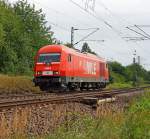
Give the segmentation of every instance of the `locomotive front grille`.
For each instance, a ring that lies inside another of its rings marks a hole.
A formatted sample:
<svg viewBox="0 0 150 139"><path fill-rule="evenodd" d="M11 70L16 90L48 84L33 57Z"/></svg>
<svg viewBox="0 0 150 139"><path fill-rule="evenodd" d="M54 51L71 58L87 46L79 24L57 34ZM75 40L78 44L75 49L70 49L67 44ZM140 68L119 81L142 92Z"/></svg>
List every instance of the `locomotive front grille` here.
<svg viewBox="0 0 150 139"><path fill-rule="evenodd" d="M55 76L51 77L39 76L41 77L36 77L35 80L36 83L54 83L52 82L56 83L54 82L60 82L61 81L60 77L53 77Z"/></svg>

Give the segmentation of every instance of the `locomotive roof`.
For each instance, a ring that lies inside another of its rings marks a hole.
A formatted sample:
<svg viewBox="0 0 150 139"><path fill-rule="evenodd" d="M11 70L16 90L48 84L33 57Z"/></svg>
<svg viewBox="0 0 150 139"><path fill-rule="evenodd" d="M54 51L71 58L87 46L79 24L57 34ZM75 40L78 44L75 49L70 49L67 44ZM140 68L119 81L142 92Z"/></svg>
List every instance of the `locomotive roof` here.
<svg viewBox="0 0 150 139"><path fill-rule="evenodd" d="M88 57L94 59L103 60L101 61L106 62L104 58L97 56L93 54L87 53L88 52L84 53L85 52L82 53L76 50L63 45L45 45L47 46L43 46L43 47L39 49L38 53L45 53L54 52L52 51L56 52L60 52L64 50L65 51L69 53L73 53L73 54L82 56L83 57Z"/></svg>

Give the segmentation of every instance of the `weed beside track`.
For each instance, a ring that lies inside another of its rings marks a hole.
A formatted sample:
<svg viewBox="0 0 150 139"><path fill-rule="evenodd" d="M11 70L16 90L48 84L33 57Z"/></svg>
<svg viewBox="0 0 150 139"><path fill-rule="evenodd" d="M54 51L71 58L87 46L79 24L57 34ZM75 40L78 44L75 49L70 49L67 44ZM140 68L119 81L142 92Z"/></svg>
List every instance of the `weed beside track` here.
<svg viewBox="0 0 150 139"><path fill-rule="evenodd" d="M23 76L12 76L4 75L0 75L0 93L30 93L28 92L39 93L40 91L41 90L37 87L34 87L33 82L32 84L32 79L31 77Z"/></svg>

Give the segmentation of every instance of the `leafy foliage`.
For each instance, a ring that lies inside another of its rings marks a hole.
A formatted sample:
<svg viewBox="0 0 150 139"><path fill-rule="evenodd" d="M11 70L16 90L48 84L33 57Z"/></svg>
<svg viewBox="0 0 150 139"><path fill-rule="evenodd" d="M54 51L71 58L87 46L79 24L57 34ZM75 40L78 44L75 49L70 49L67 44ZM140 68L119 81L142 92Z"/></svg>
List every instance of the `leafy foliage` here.
<svg viewBox="0 0 150 139"><path fill-rule="evenodd" d="M149 92L144 96L139 98L139 100L135 102L131 108L130 108L128 113L127 114L125 118L126 118L122 128L122 138L125 139L130 139L128 138L137 139L149 139L150 137L150 110L150 94Z"/></svg>
<svg viewBox="0 0 150 139"><path fill-rule="evenodd" d="M141 65L137 64L133 64L126 66L122 66L120 63L116 62L109 62L108 65L109 65L109 69L110 81L111 83L115 82L120 83L118 82L123 83L127 82L130 83L132 82L135 86L135 84L133 83L140 84L138 83L143 83L147 81L147 82L150 81L150 73L144 69Z"/></svg>
<svg viewBox="0 0 150 139"><path fill-rule="evenodd" d="M51 28L46 26L45 14L42 14L42 10L35 10L35 7L27 3L27 1L23 0L24 1L19 1L12 5L9 4L4 1L0 1L0 52L1 56L0 57L0 72L7 73L24 74L28 74L30 73L33 66L33 55L34 57L36 51L42 46L46 44L51 44L53 39L52 40L52 35L50 32Z"/></svg>
<svg viewBox="0 0 150 139"><path fill-rule="evenodd" d="M67 44L63 44L66 46L70 48L76 49L70 44L72 43L65 43Z"/></svg>
<svg viewBox="0 0 150 139"><path fill-rule="evenodd" d="M88 44L88 43L85 42L82 47L81 52L87 52L92 54L97 55L94 51L92 51Z"/></svg>
<svg viewBox="0 0 150 139"><path fill-rule="evenodd" d="M42 45L50 43L52 43L51 33L50 31L51 27L46 27L46 23L47 23L45 19L45 15L42 13L42 9L38 10L35 10L35 6L34 5L32 6L29 4L28 4L26 0L22 0L24 1L19 1L15 4L14 5L14 10L17 15L21 18L22 22L24 22L23 29L23 31L27 33L27 36L31 37L30 38L30 42L33 48L37 49L38 50L41 46Z"/></svg>
<svg viewBox="0 0 150 139"><path fill-rule="evenodd" d="M133 64L126 67L127 70L128 80L133 80L131 79L136 80L139 82L140 82L148 80L148 73L141 65L137 64Z"/></svg>

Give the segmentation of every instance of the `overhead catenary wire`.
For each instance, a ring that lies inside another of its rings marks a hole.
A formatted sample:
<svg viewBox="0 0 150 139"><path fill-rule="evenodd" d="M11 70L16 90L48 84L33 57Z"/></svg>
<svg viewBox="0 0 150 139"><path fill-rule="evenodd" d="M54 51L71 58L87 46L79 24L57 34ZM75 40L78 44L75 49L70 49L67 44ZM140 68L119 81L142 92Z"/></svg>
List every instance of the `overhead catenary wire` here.
<svg viewBox="0 0 150 139"><path fill-rule="evenodd" d="M59 23L55 23L52 21L47 21L51 24L49 25L55 26L55 27L65 31L69 33L70 33L70 28L66 28L61 25L57 24ZM86 29L82 29L84 30L95 29L93 28L88 28ZM60 13L63 15L62 13L56 10L55 11L55 12ZM78 34L78 36L82 37L82 36ZM48 7L46 7L49 9L52 9ZM40 3L35 2L38 4ZM65 16L66 16L66 15L65 14ZM70 25L70 27L71 27L71 26Z"/></svg>
<svg viewBox="0 0 150 139"><path fill-rule="evenodd" d="M92 13L87 10L86 10L81 6L77 3L72 0L70 0L70 1L81 9L86 12L92 16L96 19L102 22L106 25L108 25L106 26L112 29L113 28L111 24L110 24L106 21L103 19L98 17Z"/></svg>
<svg viewBox="0 0 150 139"><path fill-rule="evenodd" d="M95 14L92 13L87 10L86 10L80 5L72 0L68 0L71 2L82 10L87 13L93 17L97 20L104 23L106 26L106 27L110 29L114 32L124 41L125 41L123 37L121 36L122 32L117 30L118 29L116 29L109 23L101 17L99 17L96 15L97 13L93 11Z"/></svg>
<svg viewBox="0 0 150 139"><path fill-rule="evenodd" d="M100 28L84 28L80 29L73 29L76 30L89 30L98 29Z"/></svg>
<svg viewBox="0 0 150 139"><path fill-rule="evenodd" d="M61 11L59 11L50 7L43 5L45 7L49 10L50 10L59 15L62 15L66 17L66 16L70 18L72 22L76 23L75 22L74 20L75 20L78 22L80 22L80 23L85 25L89 27L89 25L80 21L81 20L77 20L76 19L75 17L73 20L72 16L70 16L67 12L67 14ZM56 26L55 27L70 33L70 29L72 25L70 25L70 28L66 28L61 25L57 23L52 22L54 21L49 21L49 22L52 26ZM87 29L79 29L82 30L90 30L91 29L91 30L96 28L85 28ZM40 4L42 3L35 2L34 3L42 5ZM82 37L79 33L78 36Z"/></svg>
<svg viewBox="0 0 150 139"><path fill-rule="evenodd" d="M118 17L117 15L116 15L108 8L107 7L103 2L99 1L96 2L105 9L111 16ZM137 39L142 40L149 40L149 38L141 37L139 38L138 36L136 40L135 38L137 37L131 37L133 38L129 37L122 37L125 38L132 38L129 40L133 40L133 42L136 46L140 46L136 43ZM133 23L132 23L129 21L128 21L125 19L121 17L117 18L119 21L124 21L122 22L126 23L130 25L133 25ZM150 25L138 25L138 27L150 27ZM141 30L143 33L149 37L150 37L149 34L148 34L145 32ZM119 23L121 22L117 22Z"/></svg>
<svg viewBox="0 0 150 139"><path fill-rule="evenodd" d="M150 38L150 35L143 30L137 25L134 26L137 28Z"/></svg>
<svg viewBox="0 0 150 139"><path fill-rule="evenodd" d="M61 26L58 24L51 21L49 21L50 24L56 27L61 29L62 30L69 32L70 32L68 29L62 26Z"/></svg>
<svg viewBox="0 0 150 139"><path fill-rule="evenodd" d="M137 25L140 27L150 27L150 25Z"/></svg>
<svg viewBox="0 0 150 139"><path fill-rule="evenodd" d="M57 14L57 15L61 15L66 17L72 20L70 21L74 23L76 22L74 21L76 21L87 26L89 26L89 24L88 24L84 22L84 23L80 20L76 18L72 18L72 15L70 15L67 13L65 13L61 11L59 11L48 6L44 5L43 6L45 7L49 10ZM33 2L40 5L42 4L40 3L36 1L37 2Z"/></svg>
<svg viewBox="0 0 150 139"><path fill-rule="evenodd" d="M123 39L121 35L122 33L113 28L114 27L102 18L97 17L96 15L92 13L87 10L86 10L81 6L77 3L72 0L68 0L70 1L82 10L86 12L87 13L92 16L99 21L104 23L106 26L106 27L110 29L118 35L120 39L121 38L124 42L128 43L127 42L124 38Z"/></svg>
<svg viewBox="0 0 150 139"><path fill-rule="evenodd" d="M138 41L145 40L150 40L145 38L145 37L122 37L129 40L126 41L137 41L140 40Z"/></svg>
<svg viewBox="0 0 150 139"><path fill-rule="evenodd" d="M122 37L125 38L130 38L131 42L132 40L134 44L142 49L140 45L139 47L139 44L136 43L137 39L140 40L149 40L149 38L141 37ZM111 10L107 8L107 6L103 3L99 1L98 2L102 3L98 5L100 5L106 10L110 13L109 14L113 15L111 16L119 17L115 15L114 15ZM133 23L132 23L129 21L128 21L121 17L117 18L121 21L121 20L131 25L133 25ZM150 27L150 25L138 25L138 27ZM129 27L130 27L130 26L129 25ZM143 31L143 33L144 33L144 32ZM147 34L146 33L146 35L147 35ZM128 36L129 36L129 35L128 34ZM128 40L127 39L127 41L128 41Z"/></svg>
<svg viewBox="0 0 150 139"><path fill-rule="evenodd" d="M57 28L61 28L60 29L65 31L70 32L70 29L68 29L64 27L63 26L58 24L51 21L49 21L49 23ZM60 14L65 16L69 16L67 15L63 13L62 14L62 10L61 12L57 10L50 8L46 6L49 10L51 10L57 14L60 15ZM102 21L103 20L106 25L111 28L113 27L106 21L102 19L102 20L97 17L95 15L95 19L96 17L97 19ZM117 35L118 33L120 36L120 32L117 31ZM34 3L41 4L37 2L36 2ZM93 15L94 16L92 13L88 12L89 13ZM116 32L116 30L114 31ZM87 24L86 23L86 25L87 25ZM70 27L71 27L71 26L70 25ZM80 36L80 35L79 34L79 36Z"/></svg>
<svg viewBox="0 0 150 139"><path fill-rule="evenodd" d="M150 39L150 37L146 36L139 32L129 27L125 27L128 29L136 33L137 34L138 34L146 38Z"/></svg>
<svg viewBox="0 0 150 139"><path fill-rule="evenodd" d="M102 1L101 1L97 1L97 3L101 6L107 11L109 12L109 14L115 17L119 17L114 14ZM145 32L145 31L140 28L141 27L150 27L150 25L134 25L135 27L141 31L146 35L149 37L150 37L150 35ZM133 40L135 41L138 40L136 41L141 40L148 40L148 37L147 39L143 37L144 38L139 37L138 39L138 36L136 40L135 38L136 38L135 36L134 39L133 38L134 37L122 37L125 38L132 38L130 40ZM129 21L128 21L122 17L117 18L119 19L117 20L119 21L119 20L127 23L131 25L133 25L133 23L132 23ZM128 27L132 27L134 26L130 26ZM119 23L121 22L119 22L117 22Z"/></svg>
<svg viewBox="0 0 150 139"><path fill-rule="evenodd" d="M98 42L104 42L106 40L83 40L85 41Z"/></svg>
<svg viewBox="0 0 150 139"><path fill-rule="evenodd" d="M108 11L112 16L115 16L111 11L110 9L106 7L106 6L103 2L97 1L97 3L103 7L104 7L104 9ZM63 27L57 24L52 23L53 26L54 24L54 26L64 30L68 32L70 31L70 30ZM48 8L50 7L47 8L53 11L58 14L61 14L66 16L66 14L62 13L62 10L61 12L52 8ZM112 28L112 25L110 24L106 21L101 18L104 22L107 26L108 24L108 27ZM79 8L83 8L78 4L76 3L72 0L71 1L73 2L79 6L81 7ZM87 12L93 15L93 14L89 12L86 10L86 12ZM118 32L116 33L120 35L120 32L116 31ZM126 37L122 37L123 39ZM37 2L36 2L36 3L40 4ZM128 22L127 20L126 22ZM84 10L85 10L85 9L84 8Z"/></svg>
<svg viewBox="0 0 150 139"><path fill-rule="evenodd" d="M125 19L124 18L117 15L112 12L101 0L96 2L98 3L97 4L104 8L111 16L116 18L117 19L119 24L120 24L120 20L123 24L123 22L126 23L131 24L131 25L133 24L129 21Z"/></svg>
<svg viewBox="0 0 150 139"><path fill-rule="evenodd" d="M74 44L73 45L73 46L79 43L80 42L84 41L84 40L99 30L99 28L96 28L96 29L84 37L80 40ZM91 28L90 27L90 29L91 29ZM82 28L82 30L83 30L83 29ZM87 29L86 28L86 30L87 30Z"/></svg>

